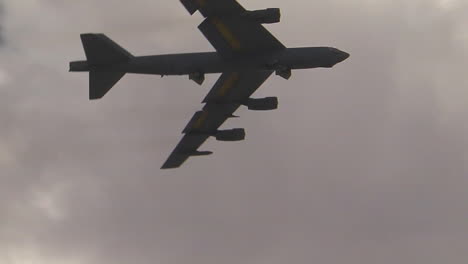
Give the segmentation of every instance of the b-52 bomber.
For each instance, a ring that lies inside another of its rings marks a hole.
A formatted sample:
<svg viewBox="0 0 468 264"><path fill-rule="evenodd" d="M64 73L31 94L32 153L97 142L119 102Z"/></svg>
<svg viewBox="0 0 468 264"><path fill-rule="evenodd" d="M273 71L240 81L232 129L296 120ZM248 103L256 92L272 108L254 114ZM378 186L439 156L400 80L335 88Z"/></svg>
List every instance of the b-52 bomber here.
<svg viewBox="0 0 468 264"><path fill-rule="evenodd" d="M198 27L217 52L209 52L144 56L135 57L103 34L81 34L81 39L87 60L70 62L70 72L89 72L89 96L90 100L102 98L126 73L165 75L188 75L189 79L201 85L205 78L205 74L222 73L203 101L204 105L203 110L196 112L183 131L184 136L163 165L161 169L178 168L191 156L201 156L213 154L209 151L199 151L198 149L211 135L220 141L239 141L245 139L245 130L240 128L225 130L217 129L229 118L235 117L234 113L242 104L251 110L272 110L278 107L277 97L251 98L251 96L266 80L273 73L285 79L291 78L291 70L323 67L330 68L348 58L350 54L331 47L313 47L287 48L261 25L280 22L280 9L274 8L251 11L245 9L235 0L179 0L191 15L198 11L205 19Z"/></svg>

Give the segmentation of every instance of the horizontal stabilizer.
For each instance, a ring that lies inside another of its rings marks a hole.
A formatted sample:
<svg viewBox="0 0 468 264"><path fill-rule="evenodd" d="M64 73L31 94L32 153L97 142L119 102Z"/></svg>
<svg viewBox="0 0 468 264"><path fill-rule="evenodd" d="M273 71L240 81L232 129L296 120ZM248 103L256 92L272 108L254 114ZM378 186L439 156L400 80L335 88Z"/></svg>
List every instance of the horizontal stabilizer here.
<svg viewBox="0 0 468 264"><path fill-rule="evenodd" d="M124 75L126 73L120 72L106 72L94 71L90 71L89 76L89 100L99 99L103 97Z"/></svg>

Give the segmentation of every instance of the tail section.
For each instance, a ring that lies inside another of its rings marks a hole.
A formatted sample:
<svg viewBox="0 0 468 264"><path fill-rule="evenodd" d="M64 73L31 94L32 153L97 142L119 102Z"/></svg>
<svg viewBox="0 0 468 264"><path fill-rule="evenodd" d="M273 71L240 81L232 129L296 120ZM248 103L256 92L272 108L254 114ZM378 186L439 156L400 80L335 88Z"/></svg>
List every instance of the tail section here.
<svg viewBox="0 0 468 264"><path fill-rule="evenodd" d="M125 74L124 72L110 72L90 70L89 75L89 99L92 100L99 99L103 97Z"/></svg>
<svg viewBox="0 0 468 264"><path fill-rule="evenodd" d="M81 40L84 48L88 63L91 65L106 65L125 62L129 60L133 57L131 54L109 38L103 34L81 34Z"/></svg>
<svg viewBox="0 0 468 264"><path fill-rule="evenodd" d="M89 98L92 100L102 98L125 74L121 67L115 67L126 63L134 56L103 34L81 34L81 39L84 49L86 55L87 61L71 62L70 65L70 71L89 71Z"/></svg>

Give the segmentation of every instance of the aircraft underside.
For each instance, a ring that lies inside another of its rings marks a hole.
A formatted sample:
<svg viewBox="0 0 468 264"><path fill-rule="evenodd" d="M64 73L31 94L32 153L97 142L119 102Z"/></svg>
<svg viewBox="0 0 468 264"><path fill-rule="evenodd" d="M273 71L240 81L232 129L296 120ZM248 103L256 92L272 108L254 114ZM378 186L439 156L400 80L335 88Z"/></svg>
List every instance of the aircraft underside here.
<svg viewBox="0 0 468 264"><path fill-rule="evenodd" d="M252 94L274 73L282 78L290 79L292 70L322 67L330 68L350 57L347 53L331 47L287 48L270 33L262 24L279 23L281 11L277 8L269 8L262 10L247 11L235 0L179 0L191 15L198 10L205 20L197 27L217 52L174 54L136 57L103 34L80 34L87 60L70 62L70 71L89 72L89 99L100 99L127 73L166 75L187 75L189 79L200 85L205 81L205 74L222 73L210 91L203 100L204 106L202 110L196 112L183 130L184 135L162 167L164 169L180 167L190 156L205 156L213 152L197 150L210 136L219 141L237 141L245 139L245 131L241 128L222 130L218 129L227 119L235 117L234 113L241 106L245 106L250 110L262 111L275 109L279 106L277 97L251 98Z"/></svg>

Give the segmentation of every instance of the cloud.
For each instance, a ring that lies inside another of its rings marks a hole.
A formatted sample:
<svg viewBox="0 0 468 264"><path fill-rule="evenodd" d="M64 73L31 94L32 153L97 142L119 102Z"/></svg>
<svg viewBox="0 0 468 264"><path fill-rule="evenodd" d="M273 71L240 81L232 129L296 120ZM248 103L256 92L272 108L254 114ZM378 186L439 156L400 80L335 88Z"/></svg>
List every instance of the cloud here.
<svg viewBox="0 0 468 264"><path fill-rule="evenodd" d="M0 246L0 262L9 264L24 263L156 263L327 263L385 263L406 262L421 263L460 262L468 257L464 248L468 241L465 202L468 198L466 179L467 172L466 83L466 4L461 2L419 1L331 1L316 3L274 1L240 2L248 8L281 7L283 23L267 27L288 46L331 45L351 53L350 59L334 68L294 72L291 81L272 78L257 92L258 96L279 96L281 108L276 111L258 113L240 109L241 119L230 120L225 127L247 127L247 141L235 144L210 141L202 148L215 151L215 155L205 158L193 158L179 170L161 171L159 167L180 138L180 132L217 76L209 76L205 86L195 87L186 77L126 76L102 101L88 102L87 75L67 73L68 61L85 58L78 36L83 32L103 32L136 55L213 50L196 28L201 19L197 14L191 18L180 4L141 0L130 4L124 1L82 1L73 4L50 0L4 1L4 36L9 42L1 54L0 67L6 77L0 91Z"/></svg>

